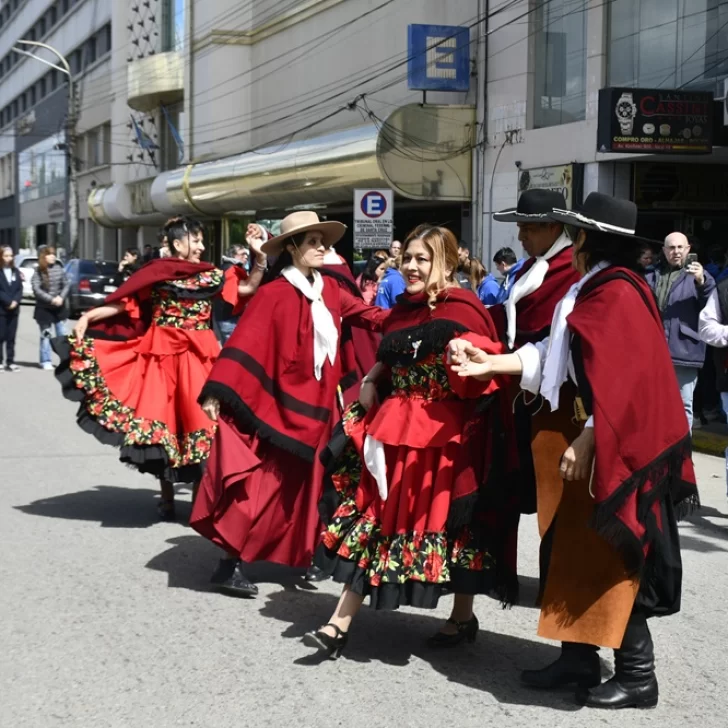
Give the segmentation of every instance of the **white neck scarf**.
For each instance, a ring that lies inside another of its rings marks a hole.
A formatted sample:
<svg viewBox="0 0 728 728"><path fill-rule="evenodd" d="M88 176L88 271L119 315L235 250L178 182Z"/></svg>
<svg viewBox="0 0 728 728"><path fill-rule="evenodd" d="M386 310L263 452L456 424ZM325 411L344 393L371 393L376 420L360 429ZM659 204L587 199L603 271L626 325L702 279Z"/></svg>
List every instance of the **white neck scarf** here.
<svg viewBox="0 0 728 728"><path fill-rule="evenodd" d="M540 392L544 399L550 403L552 411L557 410L559 405L559 392L568 375L570 338L567 328L567 317L574 309L576 299L584 284L599 272L608 267L610 263L603 261L581 278L577 283L573 284L565 296L556 307L552 321L548 348L542 369L542 376Z"/></svg>
<svg viewBox="0 0 728 728"><path fill-rule="evenodd" d="M542 284L549 269L549 260L566 248L570 246L572 242L568 235L564 232L543 256L537 256L535 262L524 275L517 280L512 287L505 303L505 309L507 320L507 341L510 349L514 345L516 330L516 305L519 301L537 290Z"/></svg>
<svg viewBox="0 0 728 728"><path fill-rule="evenodd" d="M323 367L327 357L332 366L335 362L338 349L338 330L331 314L323 300L322 295L324 284L320 272L313 270L313 284L295 267L289 266L282 271L282 275L311 302L311 309L314 332L314 373L317 380L321 380Z"/></svg>

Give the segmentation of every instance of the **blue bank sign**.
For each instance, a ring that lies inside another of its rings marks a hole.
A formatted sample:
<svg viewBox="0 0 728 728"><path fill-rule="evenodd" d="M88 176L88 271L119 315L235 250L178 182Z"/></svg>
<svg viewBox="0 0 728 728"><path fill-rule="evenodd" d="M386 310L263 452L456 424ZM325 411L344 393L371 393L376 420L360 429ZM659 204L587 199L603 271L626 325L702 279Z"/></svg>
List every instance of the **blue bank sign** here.
<svg viewBox="0 0 728 728"><path fill-rule="evenodd" d="M413 24L408 26L408 87L413 90L454 91L468 91L470 80L470 32L467 27Z"/></svg>

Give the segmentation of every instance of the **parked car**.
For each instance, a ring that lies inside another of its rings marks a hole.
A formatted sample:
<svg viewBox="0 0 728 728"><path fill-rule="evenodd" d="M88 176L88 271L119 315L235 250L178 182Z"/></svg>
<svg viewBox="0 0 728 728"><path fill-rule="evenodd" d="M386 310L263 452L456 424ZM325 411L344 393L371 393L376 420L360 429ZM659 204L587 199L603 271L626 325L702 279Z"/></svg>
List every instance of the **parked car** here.
<svg viewBox="0 0 728 728"><path fill-rule="evenodd" d="M68 303L70 317L75 318L86 311L102 304L106 296L117 289L115 283L118 265L115 261L97 261L85 259L72 259L66 264L65 269L71 285Z"/></svg>
<svg viewBox="0 0 728 728"><path fill-rule="evenodd" d="M21 275L23 287L23 299L34 299L31 283L32 277L38 265L38 257L30 254L16 256L16 265Z"/></svg>

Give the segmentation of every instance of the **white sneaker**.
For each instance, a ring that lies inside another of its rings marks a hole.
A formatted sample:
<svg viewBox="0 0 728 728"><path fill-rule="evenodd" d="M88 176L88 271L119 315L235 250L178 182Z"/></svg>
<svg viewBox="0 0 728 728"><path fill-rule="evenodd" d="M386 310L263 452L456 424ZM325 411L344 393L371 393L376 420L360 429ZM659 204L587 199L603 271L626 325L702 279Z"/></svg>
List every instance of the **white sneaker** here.
<svg viewBox="0 0 728 728"><path fill-rule="evenodd" d="M53 370L54 368L53 364L49 362L46 362L41 365L42 370Z"/></svg>
<svg viewBox="0 0 728 728"><path fill-rule="evenodd" d="M20 370L19 366L14 364L10 364L5 367L5 371L14 372L16 372Z"/></svg>

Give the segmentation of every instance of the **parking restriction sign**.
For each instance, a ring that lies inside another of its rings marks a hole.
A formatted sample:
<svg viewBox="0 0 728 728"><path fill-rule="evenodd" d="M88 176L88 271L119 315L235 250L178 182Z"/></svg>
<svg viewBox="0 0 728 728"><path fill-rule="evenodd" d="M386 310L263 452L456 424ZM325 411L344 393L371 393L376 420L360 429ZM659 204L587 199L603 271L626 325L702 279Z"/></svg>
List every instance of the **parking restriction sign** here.
<svg viewBox="0 0 728 728"><path fill-rule="evenodd" d="M388 189L354 190L354 245L356 249L369 249L388 248L392 240L393 232L393 191Z"/></svg>

